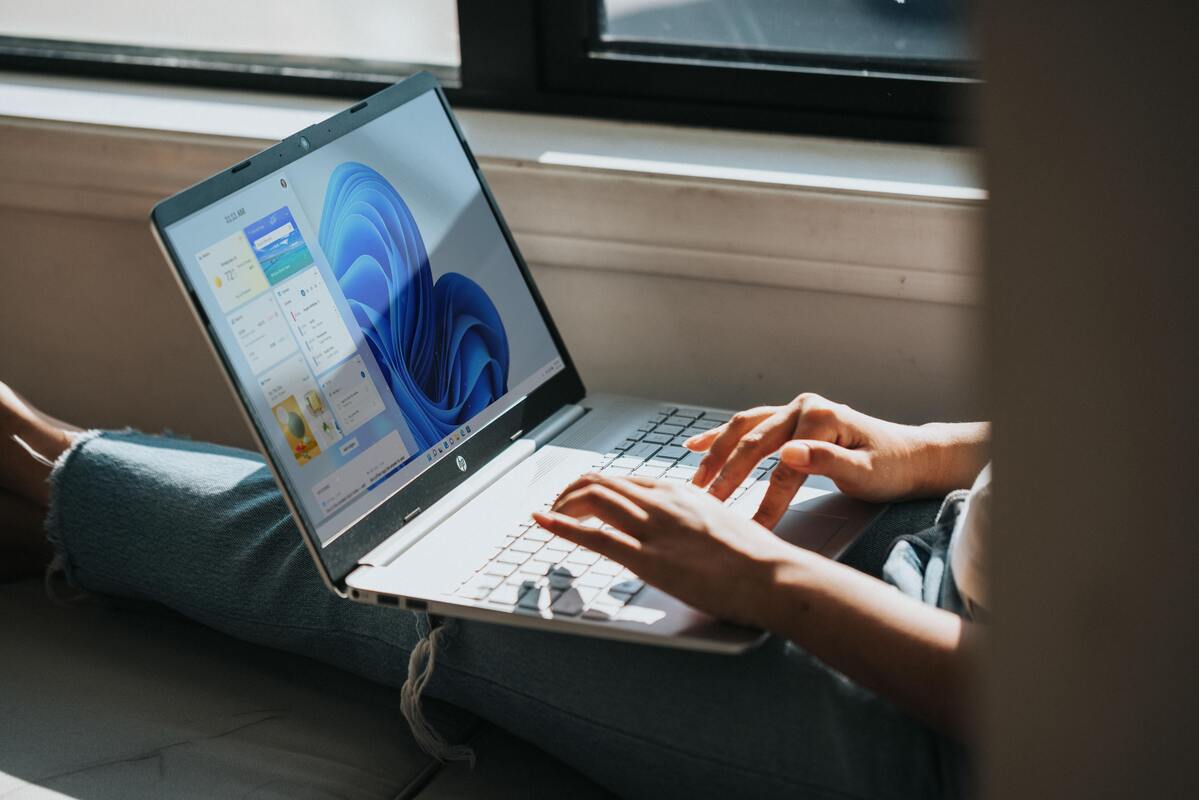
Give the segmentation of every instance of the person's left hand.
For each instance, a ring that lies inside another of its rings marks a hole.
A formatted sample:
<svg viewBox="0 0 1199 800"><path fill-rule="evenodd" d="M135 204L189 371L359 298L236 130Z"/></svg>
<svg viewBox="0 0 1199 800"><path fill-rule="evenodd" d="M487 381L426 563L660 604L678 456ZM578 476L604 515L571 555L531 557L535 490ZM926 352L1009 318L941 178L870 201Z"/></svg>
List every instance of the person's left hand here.
<svg viewBox="0 0 1199 800"><path fill-rule="evenodd" d="M549 513L534 513L533 518L547 530L625 565L647 582L697 608L727 620L767 628L770 591L780 566L793 560L797 550L754 521L737 514L713 496L689 484L638 478L587 474L575 481L561 494ZM616 530L606 530L579 523L593 516Z"/></svg>

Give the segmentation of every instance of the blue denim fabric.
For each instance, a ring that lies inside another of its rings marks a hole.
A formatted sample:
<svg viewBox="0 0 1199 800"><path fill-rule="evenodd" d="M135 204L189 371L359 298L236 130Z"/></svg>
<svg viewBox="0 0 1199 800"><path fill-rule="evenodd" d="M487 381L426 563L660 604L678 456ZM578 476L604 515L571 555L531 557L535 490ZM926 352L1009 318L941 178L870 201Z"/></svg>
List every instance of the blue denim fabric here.
<svg viewBox="0 0 1199 800"><path fill-rule="evenodd" d="M470 622L454 621L427 691L528 739L622 796L900 798L960 796L961 752L951 743L806 654L799 646L774 638L756 651L736 657L709 655ZM48 527L70 582L85 591L158 602L231 636L327 662L394 688L403 684L409 653L422 634L413 614L340 600L323 587L271 476L259 456L236 449L127 432L86 437L63 458L53 474L53 501Z"/></svg>

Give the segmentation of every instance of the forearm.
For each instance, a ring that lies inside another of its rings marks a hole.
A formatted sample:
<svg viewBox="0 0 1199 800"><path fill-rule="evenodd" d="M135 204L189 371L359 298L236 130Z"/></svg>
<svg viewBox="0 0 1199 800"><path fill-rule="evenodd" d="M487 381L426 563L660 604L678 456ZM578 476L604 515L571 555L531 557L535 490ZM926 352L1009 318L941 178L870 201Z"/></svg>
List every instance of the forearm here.
<svg viewBox="0 0 1199 800"><path fill-rule="evenodd" d="M990 423L985 422L968 422L964 423L930 423L916 428L921 447L921 494L928 496L944 495L956 489L969 488L989 458Z"/></svg>
<svg viewBox="0 0 1199 800"><path fill-rule="evenodd" d="M898 592L895 588L831 560L798 549L793 558L776 567L769 608L764 614L767 628L792 640L835 669L912 714L957 737L966 738L971 727L968 711L971 673L978 645L976 628L950 612L922 603Z"/></svg>

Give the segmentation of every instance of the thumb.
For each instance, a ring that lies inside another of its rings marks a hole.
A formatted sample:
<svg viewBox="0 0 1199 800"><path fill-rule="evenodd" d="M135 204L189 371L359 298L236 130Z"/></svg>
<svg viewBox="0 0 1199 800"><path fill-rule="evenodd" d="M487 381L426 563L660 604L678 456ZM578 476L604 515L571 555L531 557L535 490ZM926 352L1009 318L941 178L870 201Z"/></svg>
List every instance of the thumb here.
<svg viewBox="0 0 1199 800"><path fill-rule="evenodd" d="M828 477L840 486L842 482L854 484L868 468L868 455L865 451L848 449L828 442L812 440L790 441L780 449L779 456L781 462L800 472Z"/></svg>

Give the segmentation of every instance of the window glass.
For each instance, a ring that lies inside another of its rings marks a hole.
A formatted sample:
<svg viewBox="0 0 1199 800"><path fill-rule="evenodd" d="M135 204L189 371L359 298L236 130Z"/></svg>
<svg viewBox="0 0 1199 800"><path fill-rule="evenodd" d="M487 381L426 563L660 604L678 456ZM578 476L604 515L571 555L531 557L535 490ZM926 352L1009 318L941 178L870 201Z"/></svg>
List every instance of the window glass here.
<svg viewBox="0 0 1199 800"><path fill-rule="evenodd" d="M828 63L858 67L894 65L934 71L973 61L975 55L968 37L970 0L606 0L601 4L600 37L605 46L633 45L703 48L707 59L765 61ZM664 56L673 52L663 47Z"/></svg>

